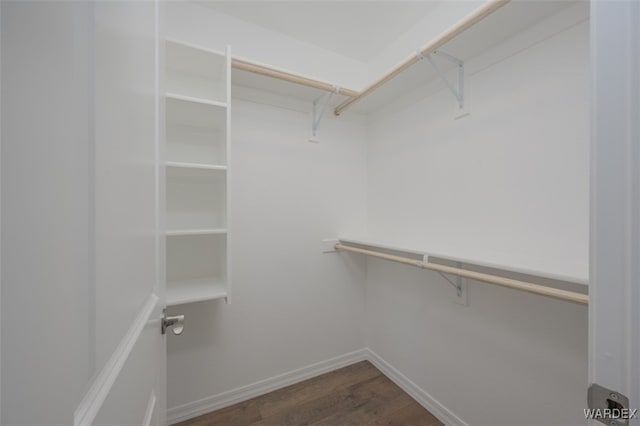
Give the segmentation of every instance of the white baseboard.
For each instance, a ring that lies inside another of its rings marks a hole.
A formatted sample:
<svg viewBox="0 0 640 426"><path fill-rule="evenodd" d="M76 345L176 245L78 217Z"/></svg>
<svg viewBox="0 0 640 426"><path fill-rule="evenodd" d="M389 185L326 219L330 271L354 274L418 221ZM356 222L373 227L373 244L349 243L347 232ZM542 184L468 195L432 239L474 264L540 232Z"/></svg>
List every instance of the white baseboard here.
<svg viewBox="0 0 640 426"><path fill-rule="evenodd" d="M367 348L366 353L367 360L369 361L385 375L414 399L421 405L442 422L446 425L454 425L467 426L467 424L450 410L413 382L373 351Z"/></svg>
<svg viewBox="0 0 640 426"><path fill-rule="evenodd" d="M374 352L367 348L356 351L289 372L248 385L179 406L168 409L167 414L167 423L171 424L186 420L251 399L264 394L355 363L365 360L369 361L386 376L446 425L453 425L468 426L465 422L421 388L405 376Z"/></svg>
<svg viewBox="0 0 640 426"><path fill-rule="evenodd" d="M267 379L196 401L168 409L167 414L167 423L171 424L182 421L241 402L302 381L367 359L367 349L362 349L298 369Z"/></svg>

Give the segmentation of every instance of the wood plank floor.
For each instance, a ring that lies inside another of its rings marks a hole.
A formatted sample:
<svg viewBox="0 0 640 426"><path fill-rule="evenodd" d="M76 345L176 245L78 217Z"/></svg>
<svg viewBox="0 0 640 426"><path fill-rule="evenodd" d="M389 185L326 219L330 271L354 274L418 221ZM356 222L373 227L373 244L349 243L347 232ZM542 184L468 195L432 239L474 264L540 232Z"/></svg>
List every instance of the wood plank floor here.
<svg viewBox="0 0 640 426"><path fill-rule="evenodd" d="M267 394L178 424L180 426L194 426L217 425L231 426L252 425L372 425L376 426L389 425L428 426L443 425L438 420L367 361L358 363L272 392Z"/></svg>

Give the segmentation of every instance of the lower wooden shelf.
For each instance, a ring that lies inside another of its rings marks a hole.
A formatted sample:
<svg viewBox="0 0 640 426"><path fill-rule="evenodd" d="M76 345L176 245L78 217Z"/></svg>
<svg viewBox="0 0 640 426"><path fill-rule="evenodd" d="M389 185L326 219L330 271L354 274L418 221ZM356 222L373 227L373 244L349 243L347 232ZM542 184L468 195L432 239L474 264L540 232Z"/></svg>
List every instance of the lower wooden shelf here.
<svg viewBox="0 0 640 426"><path fill-rule="evenodd" d="M167 306L171 306L202 301L219 299L227 297L227 286L223 279L219 278L206 278L204 279L199 279L176 282L171 282L167 283L166 296L166 302Z"/></svg>

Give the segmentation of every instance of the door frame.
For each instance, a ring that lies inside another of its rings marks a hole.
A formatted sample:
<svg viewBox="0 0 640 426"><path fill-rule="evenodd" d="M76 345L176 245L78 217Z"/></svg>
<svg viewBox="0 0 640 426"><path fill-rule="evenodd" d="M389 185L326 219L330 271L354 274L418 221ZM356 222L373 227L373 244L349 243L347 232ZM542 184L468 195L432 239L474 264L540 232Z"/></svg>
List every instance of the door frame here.
<svg viewBox="0 0 640 426"><path fill-rule="evenodd" d="M640 21L640 2L632 0L615 2L592 0L591 5L591 69L592 73L591 160L589 348L589 384L595 383L623 394L629 398L629 409L640 408L640 251ZM631 424L640 424L640 419L636 418Z"/></svg>

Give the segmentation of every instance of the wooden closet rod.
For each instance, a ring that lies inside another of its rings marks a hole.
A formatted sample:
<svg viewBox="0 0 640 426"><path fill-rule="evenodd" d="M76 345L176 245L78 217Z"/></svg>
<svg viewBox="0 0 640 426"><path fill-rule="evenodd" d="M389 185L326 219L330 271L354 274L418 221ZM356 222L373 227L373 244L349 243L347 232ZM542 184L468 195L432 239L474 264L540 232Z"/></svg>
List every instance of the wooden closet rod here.
<svg viewBox="0 0 640 426"><path fill-rule="evenodd" d="M278 79L305 86L339 94L351 97L358 96L358 92L340 87L327 83L301 76L267 67L242 60L233 58L232 61L232 67L239 70L250 72Z"/></svg>
<svg viewBox="0 0 640 426"><path fill-rule="evenodd" d="M366 255L420 268L458 276L474 280L536 294L580 304L588 304L588 295L549 287L537 284L486 274L448 266L426 262L419 260L387 254L345 245L339 243L334 246L336 250L342 250Z"/></svg>
<svg viewBox="0 0 640 426"><path fill-rule="evenodd" d="M479 8L454 26L437 37L420 50L421 54L425 56L433 52L475 24L491 14L509 2L511 0L490 0L488 3ZM419 60L416 53L408 58L361 92L337 106L334 111L335 115L339 115L345 110L359 100L368 95L393 78L414 64Z"/></svg>

